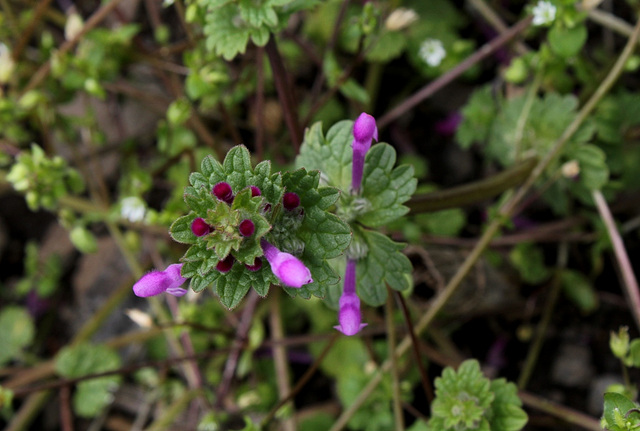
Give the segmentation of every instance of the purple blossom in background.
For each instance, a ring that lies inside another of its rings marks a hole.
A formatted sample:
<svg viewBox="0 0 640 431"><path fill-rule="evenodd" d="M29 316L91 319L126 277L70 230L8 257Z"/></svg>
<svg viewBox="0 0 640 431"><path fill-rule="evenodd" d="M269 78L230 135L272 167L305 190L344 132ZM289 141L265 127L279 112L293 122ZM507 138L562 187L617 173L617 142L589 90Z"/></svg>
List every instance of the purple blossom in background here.
<svg viewBox="0 0 640 431"><path fill-rule="evenodd" d="M289 287L298 288L313 281L310 271L298 258L288 253L283 252L262 238L261 243L264 253L264 255L271 266L272 271L277 278L281 280L283 284Z"/></svg>
<svg viewBox="0 0 640 431"><path fill-rule="evenodd" d="M446 117L442 120L436 122L435 126L435 130L439 135L448 136L453 136L456 132L458 127L462 121L463 117L461 113L457 112L453 112Z"/></svg>
<svg viewBox="0 0 640 431"><path fill-rule="evenodd" d="M333 327L349 337L356 334L363 328L368 325L365 323L361 323L360 300L356 293L356 260L348 258L345 273L345 279L343 292L339 301L339 315L338 319L340 324Z"/></svg>
<svg viewBox="0 0 640 431"><path fill-rule="evenodd" d="M352 169L352 189L357 193L360 189L362 180L365 155L371 146L372 138L378 140L378 133L375 118L368 114L363 112L354 123L353 130L354 139L352 145L353 150Z"/></svg>
<svg viewBox="0 0 640 431"><path fill-rule="evenodd" d="M183 296L187 291L180 287L187 279L182 277L180 272L183 264L171 264L163 271L152 271L146 274L142 277L134 284L133 289L135 296L144 297L154 296L165 292L175 296Z"/></svg>

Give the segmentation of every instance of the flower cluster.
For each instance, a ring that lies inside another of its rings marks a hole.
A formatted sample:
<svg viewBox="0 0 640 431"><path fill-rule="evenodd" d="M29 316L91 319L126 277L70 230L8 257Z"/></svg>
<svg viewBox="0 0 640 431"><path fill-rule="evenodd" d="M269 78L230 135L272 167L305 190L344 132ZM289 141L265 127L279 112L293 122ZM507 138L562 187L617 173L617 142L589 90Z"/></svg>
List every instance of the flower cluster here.
<svg viewBox="0 0 640 431"><path fill-rule="evenodd" d="M185 202L191 210L188 214L177 219L170 228L172 239L190 246L177 266L182 283L189 278L191 288L197 292L211 286L225 307L234 308L251 287L264 297L272 285L282 285L291 296L325 296L326 285L338 283L339 278L325 261L342 253L349 244L351 233L348 225L327 211L339 197L339 190L319 186L320 172L302 170L271 174L270 162L263 162L252 168L249 152L244 146L231 148L222 164L209 156L203 160L200 172L192 173L184 194ZM135 293L139 296L150 296L165 292L170 293L178 279L169 277L166 272L152 271L144 276L136 285Z"/></svg>

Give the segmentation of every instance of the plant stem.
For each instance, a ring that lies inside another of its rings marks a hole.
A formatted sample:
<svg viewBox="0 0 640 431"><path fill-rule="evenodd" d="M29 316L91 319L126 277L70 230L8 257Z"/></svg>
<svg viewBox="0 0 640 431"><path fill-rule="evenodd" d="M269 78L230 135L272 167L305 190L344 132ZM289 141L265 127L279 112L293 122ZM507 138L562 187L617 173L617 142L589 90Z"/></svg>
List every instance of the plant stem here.
<svg viewBox="0 0 640 431"><path fill-rule="evenodd" d="M557 269L552 284L550 293L544 307L542 317L537 327L535 338L529 349L528 353L517 383L519 389L524 390L532 374L544 341L547 330L553 314L562 285L561 278L561 271L566 268L568 256L568 248L566 242L561 242L559 248Z"/></svg>
<svg viewBox="0 0 640 431"><path fill-rule="evenodd" d="M433 388L432 387L422 360L422 356L419 347L413 323L403 295L399 291L394 291L396 298L400 305L410 337L411 337L412 350L414 354L414 360L419 371L422 385L427 400L430 404L434 398Z"/></svg>
<svg viewBox="0 0 640 431"><path fill-rule="evenodd" d="M280 408L293 398L304 386L313 375L341 335L335 332L321 353L312 365L298 381L290 393L285 397L280 399L280 400L269 412L261 422L260 429L264 429L268 425Z"/></svg>
<svg viewBox="0 0 640 431"><path fill-rule="evenodd" d="M273 34L264 48L266 52L272 69L274 82L281 105L285 119L296 153L298 152L302 139L297 112L297 107L294 101L292 85L277 47Z"/></svg>
<svg viewBox="0 0 640 431"><path fill-rule="evenodd" d="M591 431L602 431L599 421L589 416L577 411L539 397L524 391L519 391L518 395L525 405L544 412L556 417L560 418L566 422Z"/></svg>
<svg viewBox="0 0 640 431"><path fill-rule="evenodd" d="M640 293L638 283L636 278L622 239L606 201L602 194L599 190L594 190L592 193L597 208L609 235L618 267L622 276L623 282L623 290L628 301L631 312L637 325L640 329Z"/></svg>
<svg viewBox="0 0 640 431"><path fill-rule="evenodd" d="M438 211L450 208L457 208L471 204L478 203L496 196L510 189L523 183L531 173L537 162L537 158L529 158L493 176L472 183L430 193L414 195L407 204L413 214Z"/></svg>
<svg viewBox="0 0 640 431"><path fill-rule="evenodd" d="M36 7L32 18L24 31L21 32L19 40L14 49L12 53L12 58L17 61L21 56L23 51L31 37L36 26L42 17L43 14L51 2L51 0L41 0ZM8 20L11 20L11 17L8 17Z"/></svg>
<svg viewBox="0 0 640 431"><path fill-rule="evenodd" d="M280 398L284 398L291 392L290 379L287 363L287 353L286 346L277 343L273 348L273 353L275 370L279 396ZM272 291L270 301L271 308L270 317L270 325L272 336L272 340L276 343L284 338L284 334L280 304L281 290L275 287ZM282 419L282 431L296 431L296 423L292 414ZM290 406L293 411L293 402Z"/></svg>
<svg viewBox="0 0 640 431"><path fill-rule="evenodd" d="M624 64L632 53L640 35L640 20L638 20L633 32L620 56L607 76L600 86L576 116L574 120L567 128L547 155L538 163L525 183L509 200L499 211L499 216L491 222L472 251L442 292L433 302L431 306L416 325L416 333L420 334L427 328L457 290L463 280L472 268L501 226L503 220L513 215L517 206L551 162L559 153L574 133L586 119L596 105L600 101L623 71ZM383 373L388 371L390 367L390 361L386 360L379 368L351 406L344 410L330 431L342 430L349 420L365 401L381 381ZM404 354L409 348L411 344L411 338L406 336L396 350L398 356Z"/></svg>
<svg viewBox="0 0 640 431"><path fill-rule="evenodd" d="M522 140L524 133L525 126L529 117L536 96L542 82L543 73L543 69L541 66L537 71L533 82L527 94L523 108L517 121L514 137L515 156L514 159L516 162L520 161L522 150Z"/></svg>
<svg viewBox="0 0 640 431"><path fill-rule="evenodd" d="M395 354L396 344L395 326L393 316L393 293L389 287L387 287L388 293L385 310L387 333L388 356L389 356L392 381L393 407L394 414L395 428L396 431L402 431L405 429L402 405L402 401L399 378L397 359Z"/></svg>
<svg viewBox="0 0 640 431"><path fill-rule="evenodd" d="M233 348L227 359L223 373L221 383L218 388L217 393L217 404L221 407L224 399L227 394L230 387L237 368L238 361L243 348L245 346L249 330L250 330L259 297L259 295L252 289L248 296L245 307L244 307L236 333Z"/></svg>
<svg viewBox="0 0 640 431"><path fill-rule="evenodd" d="M44 406L47 402L52 394L52 391L43 391L29 396L27 400L22 404L20 410L12 417L11 421L5 429L5 431L20 431L27 430L32 421L33 421L38 413Z"/></svg>
<svg viewBox="0 0 640 431"><path fill-rule="evenodd" d="M390 123L447 85L477 63L493 53L498 49L507 43L530 25L532 17L527 17L482 47L455 67L434 81L428 84L413 95L378 119L377 123L379 130L385 127Z"/></svg>

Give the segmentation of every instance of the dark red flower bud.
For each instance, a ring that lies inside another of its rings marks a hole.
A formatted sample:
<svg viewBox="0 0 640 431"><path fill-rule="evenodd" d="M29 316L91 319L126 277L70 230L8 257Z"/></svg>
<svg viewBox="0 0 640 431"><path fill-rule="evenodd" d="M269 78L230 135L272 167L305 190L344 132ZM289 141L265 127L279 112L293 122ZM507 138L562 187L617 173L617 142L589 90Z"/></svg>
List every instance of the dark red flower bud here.
<svg viewBox="0 0 640 431"><path fill-rule="evenodd" d="M284 194L283 199L283 204L284 208L288 210L292 210L296 208L300 205L300 199L298 195L296 193L292 192L288 192Z"/></svg>
<svg viewBox="0 0 640 431"><path fill-rule="evenodd" d="M219 261L217 265L216 264L216 269L222 273L226 273L227 272L231 269L233 265L235 260L231 254L230 254L223 260Z"/></svg>
<svg viewBox="0 0 640 431"><path fill-rule="evenodd" d="M194 235L200 237L207 234L212 230L211 226L209 226L203 218L197 218L195 219L194 219L191 225L191 229Z"/></svg>
<svg viewBox="0 0 640 431"><path fill-rule="evenodd" d="M232 203L233 199L233 192L231 186L225 182L221 182L216 184L213 188L212 193L220 200L228 203Z"/></svg>
<svg viewBox="0 0 640 431"><path fill-rule="evenodd" d="M262 261L260 258L256 258L253 265L251 265L245 264L246 268L250 271L254 272L259 270L262 266Z"/></svg>
<svg viewBox="0 0 640 431"><path fill-rule="evenodd" d="M261 194L261 190L256 186L250 186L251 190L251 193L252 197L260 196Z"/></svg>
<svg viewBox="0 0 640 431"><path fill-rule="evenodd" d="M239 230L241 234L245 237L249 237L249 236L253 235L254 231L255 231L255 227L254 223L250 220L248 219L244 219L239 225Z"/></svg>

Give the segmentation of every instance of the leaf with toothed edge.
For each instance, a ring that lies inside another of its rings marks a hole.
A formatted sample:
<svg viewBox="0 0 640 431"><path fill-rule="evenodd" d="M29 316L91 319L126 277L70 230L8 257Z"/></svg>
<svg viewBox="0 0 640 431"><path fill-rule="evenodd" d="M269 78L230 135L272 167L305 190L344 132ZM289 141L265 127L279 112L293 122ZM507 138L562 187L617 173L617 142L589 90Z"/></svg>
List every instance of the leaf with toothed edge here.
<svg viewBox="0 0 640 431"><path fill-rule="evenodd" d="M403 203L410 199L416 189L417 181L414 177L413 167L405 165L394 168L396 160L396 152L389 144L381 143L373 146L366 154L363 176L362 189L362 195L371 203L371 209L365 213L357 217L357 221L369 227L377 227L382 226L406 214L410 210Z"/></svg>

